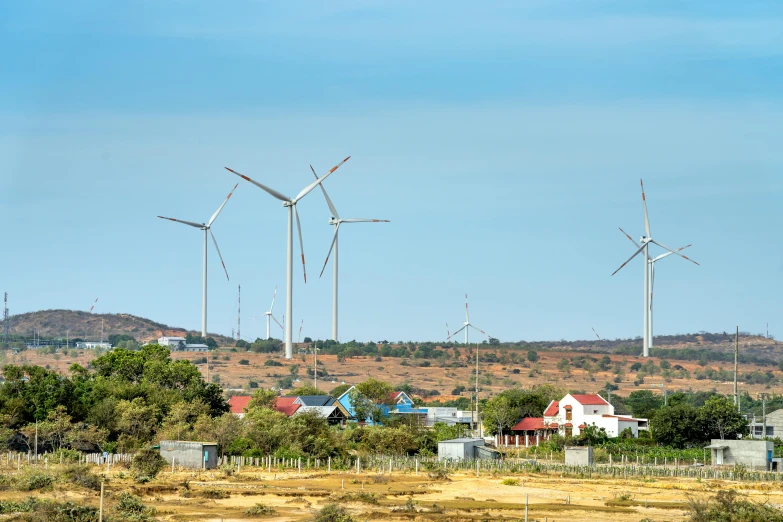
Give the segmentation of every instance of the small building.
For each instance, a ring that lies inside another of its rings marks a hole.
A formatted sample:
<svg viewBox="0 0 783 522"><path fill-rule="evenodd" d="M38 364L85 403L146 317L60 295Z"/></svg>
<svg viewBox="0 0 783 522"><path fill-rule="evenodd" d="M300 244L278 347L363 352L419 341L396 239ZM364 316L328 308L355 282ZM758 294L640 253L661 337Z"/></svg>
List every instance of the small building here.
<svg viewBox="0 0 783 522"><path fill-rule="evenodd" d="M182 337L167 336L163 336L158 339L158 345L176 349L178 349L186 344L186 338Z"/></svg>
<svg viewBox="0 0 783 522"><path fill-rule="evenodd" d="M217 467L217 444L208 442L176 441L160 441L160 454L170 465L173 461L175 465L195 469L212 469Z"/></svg>
<svg viewBox="0 0 783 522"><path fill-rule="evenodd" d="M86 341L82 342L76 342L76 348L87 349L111 349L112 347L111 343L107 342L95 342Z"/></svg>
<svg viewBox="0 0 783 522"><path fill-rule="evenodd" d="M209 351L208 345L204 344L185 344L182 350L188 352L205 352Z"/></svg>
<svg viewBox="0 0 783 522"><path fill-rule="evenodd" d="M484 439L466 438L460 438L456 439L446 440L438 443L438 460L451 460L455 461L468 460L474 460L481 457L480 448L484 449L485 443Z"/></svg>
<svg viewBox="0 0 783 522"><path fill-rule="evenodd" d="M587 447L565 447L565 465L574 466L593 466L593 447L585 446Z"/></svg>
<svg viewBox="0 0 783 522"><path fill-rule="evenodd" d="M765 419L754 418L749 427L750 429L750 436L755 439L763 438L767 437L772 438L783 435L783 409L778 409L767 414Z"/></svg>
<svg viewBox="0 0 783 522"><path fill-rule="evenodd" d="M748 440L730 440L712 439L711 444L704 449L710 449L711 457L711 464L714 466L733 465L738 464L747 466L749 469L762 470L772 470L773 466L774 443L770 441Z"/></svg>

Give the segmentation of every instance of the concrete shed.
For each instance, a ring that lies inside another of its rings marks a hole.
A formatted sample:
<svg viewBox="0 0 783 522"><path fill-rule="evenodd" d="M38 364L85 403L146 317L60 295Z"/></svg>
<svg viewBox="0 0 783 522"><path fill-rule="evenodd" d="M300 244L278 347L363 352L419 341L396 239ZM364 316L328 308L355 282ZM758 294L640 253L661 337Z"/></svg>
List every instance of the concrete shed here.
<svg viewBox="0 0 783 522"><path fill-rule="evenodd" d="M565 447L565 464L572 466L593 466L593 447Z"/></svg>
<svg viewBox="0 0 783 522"><path fill-rule="evenodd" d="M727 440L713 439L710 445L704 449L710 449L711 455L711 462L713 466L731 465L740 464L747 466L749 469L760 470L772 470L774 450L774 443L761 440Z"/></svg>
<svg viewBox="0 0 783 522"><path fill-rule="evenodd" d="M478 454L477 448L485 446L484 439L463 438L459 438L438 442L438 460L473 460L477 458Z"/></svg>
<svg viewBox="0 0 783 522"><path fill-rule="evenodd" d="M170 465L173 461L176 466L181 466L196 469L212 469L217 467L217 444L209 442L175 441L160 441L160 453Z"/></svg>

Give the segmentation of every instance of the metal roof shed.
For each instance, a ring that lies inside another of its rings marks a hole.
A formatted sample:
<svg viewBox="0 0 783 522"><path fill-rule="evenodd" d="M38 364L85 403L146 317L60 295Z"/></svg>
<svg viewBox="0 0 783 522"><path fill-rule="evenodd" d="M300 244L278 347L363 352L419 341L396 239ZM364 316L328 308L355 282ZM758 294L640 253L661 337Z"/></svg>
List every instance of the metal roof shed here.
<svg viewBox="0 0 783 522"><path fill-rule="evenodd" d="M484 447L484 439L463 438L459 438L438 442L438 460L474 460L477 456L477 448Z"/></svg>

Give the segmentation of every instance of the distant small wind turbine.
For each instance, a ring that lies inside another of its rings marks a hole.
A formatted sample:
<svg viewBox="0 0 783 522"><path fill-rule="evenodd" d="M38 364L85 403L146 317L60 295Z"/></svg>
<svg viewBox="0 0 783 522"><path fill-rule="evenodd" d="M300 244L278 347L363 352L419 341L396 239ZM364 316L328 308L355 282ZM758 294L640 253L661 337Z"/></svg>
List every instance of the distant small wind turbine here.
<svg viewBox="0 0 783 522"><path fill-rule="evenodd" d="M269 310L263 314L266 318L266 329L267 327L266 335L266 339L271 338L271 332L270 327L271 325L270 320L274 320L284 331L282 324L273 316L273 309L276 298L277 287L276 287L273 295L273 299Z"/></svg>
<svg viewBox="0 0 783 522"><path fill-rule="evenodd" d="M469 342L469 338L468 331L470 327L485 335L489 337L484 331L478 328L471 324L469 320L468 301L468 294L465 295L466 301L466 309L465 307L466 317L465 321L462 327L449 336L447 339L448 340L455 336L460 332L465 330L465 344L467 345Z"/></svg>
<svg viewBox="0 0 783 522"><path fill-rule="evenodd" d="M226 267L214 235L211 230L212 225L238 186L237 183L223 202L211 217L207 223L198 223L161 216L157 216L160 218L187 225L204 231L203 254L202 298L202 337L206 338L207 334L207 238L207 232L211 236L228 281L229 278Z"/></svg>
<svg viewBox="0 0 783 522"><path fill-rule="evenodd" d="M89 313L92 313L94 308L97 303L99 298L96 298L94 302L89 311Z"/></svg>
<svg viewBox="0 0 783 522"><path fill-rule="evenodd" d="M595 329L591 327L598 340L601 340L600 336L597 333Z"/></svg>

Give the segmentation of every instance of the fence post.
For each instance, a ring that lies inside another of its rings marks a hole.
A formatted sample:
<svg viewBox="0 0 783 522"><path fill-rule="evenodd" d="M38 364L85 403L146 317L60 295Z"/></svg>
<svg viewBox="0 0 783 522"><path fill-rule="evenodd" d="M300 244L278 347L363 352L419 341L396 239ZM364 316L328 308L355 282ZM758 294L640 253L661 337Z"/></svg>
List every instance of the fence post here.
<svg viewBox="0 0 783 522"><path fill-rule="evenodd" d="M103 522L103 518L104 496L104 481L101 481L100 497L99 510L99 522Z"/></svg>

